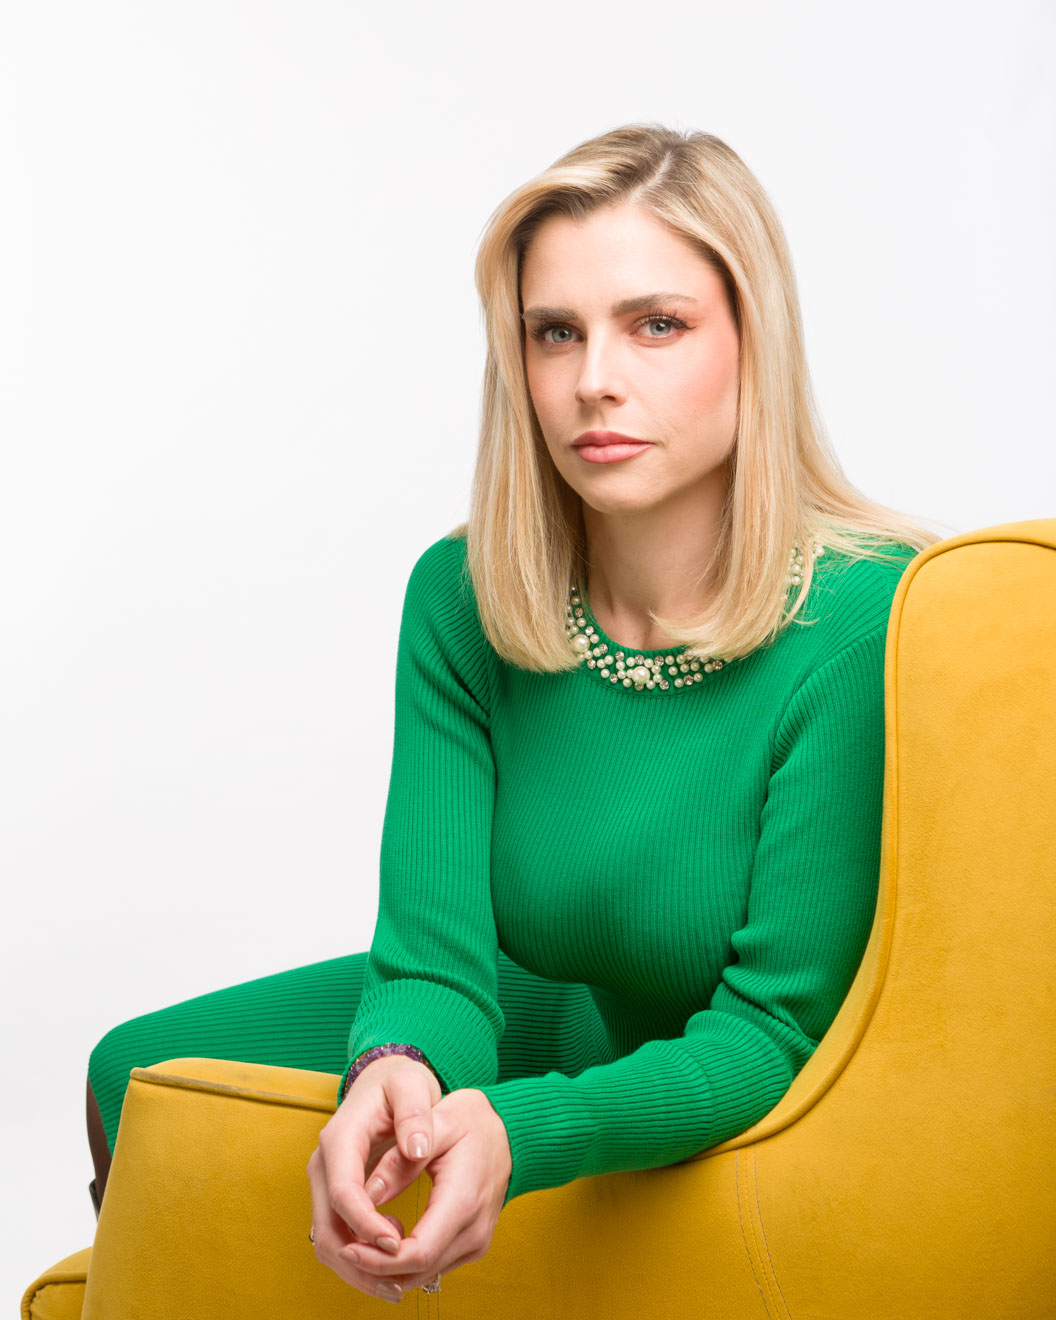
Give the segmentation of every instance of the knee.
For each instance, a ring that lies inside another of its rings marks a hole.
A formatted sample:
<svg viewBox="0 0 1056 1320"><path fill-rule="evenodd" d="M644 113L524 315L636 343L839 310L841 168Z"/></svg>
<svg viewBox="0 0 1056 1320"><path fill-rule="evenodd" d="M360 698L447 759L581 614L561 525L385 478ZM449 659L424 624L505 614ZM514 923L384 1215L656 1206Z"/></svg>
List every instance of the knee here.
<svg viewBox="0 0 1056 1320"><path fill-rule="evenodd" d="M113 1149L118 1123L131 1069L142 1064L137 1055L135 1033L129 1030L131 1023L122 1023L109 1030L90 1051L87 1074L87 1085L98 1109L109 1150Z"/></svg>
<svg viewBox="0 0 1056 1320"><path fill-rule="evenodd" d="M128 1040L127 1023L122 1023L110 1029L103 1037L99 1039L90 1051L88 1065L88 1081L96 1095L109 1088L128 1053Z"/></svg>

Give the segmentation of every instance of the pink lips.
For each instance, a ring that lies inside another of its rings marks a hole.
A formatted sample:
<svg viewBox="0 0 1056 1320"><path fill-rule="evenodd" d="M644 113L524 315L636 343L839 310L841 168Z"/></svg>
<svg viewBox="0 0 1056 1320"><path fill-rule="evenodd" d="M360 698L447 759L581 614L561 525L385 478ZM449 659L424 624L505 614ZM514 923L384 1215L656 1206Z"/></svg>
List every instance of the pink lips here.
<svg viewBox="0 0 1056 1320"><path fill-rule="evenodd" d="M643 442L616 432L606 431L588 431L578 437L573 446L578 455L587 461L595 463L610 463L623 460L641 452L650 446L650 442Z"/></svg>

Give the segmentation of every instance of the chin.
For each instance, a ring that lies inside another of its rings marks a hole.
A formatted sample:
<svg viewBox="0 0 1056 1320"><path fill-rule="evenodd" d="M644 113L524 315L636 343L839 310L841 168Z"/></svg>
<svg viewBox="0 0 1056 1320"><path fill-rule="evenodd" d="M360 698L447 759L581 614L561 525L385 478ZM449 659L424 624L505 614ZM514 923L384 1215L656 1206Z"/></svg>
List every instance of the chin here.
<svg viewBox="0 0 1056 1320"><path fill-rule="evenodd" d="M653 493L630 490L603 494L595 490L579 492L584 505L599 514L607 515L645 512L664 502Z"/></svg>

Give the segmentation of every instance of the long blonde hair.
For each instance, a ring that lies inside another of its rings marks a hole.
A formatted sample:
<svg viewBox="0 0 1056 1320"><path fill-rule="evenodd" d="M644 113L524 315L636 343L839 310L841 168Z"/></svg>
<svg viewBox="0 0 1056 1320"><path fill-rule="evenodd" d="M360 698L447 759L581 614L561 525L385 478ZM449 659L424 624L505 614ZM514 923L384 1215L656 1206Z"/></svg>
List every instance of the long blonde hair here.
<svg viewBox="0 0 1056 1320"><path fill-rule="evenodd" d="M541 224L555 214L581 219L602 206L628 202L642 207L690 243L723 276L740 339L740 388L737 430L714 564L701 564L699 583L715 568L718 589L706 607L691 617L652 616L659 627L693 656L737 659L770 642L796 614L811 584L813 542L863 558L889 559L891 542L923 549L941 537L866 497L848 481L825 435L811 392L795 278L783 230L765 190L736 153L713 134L677 131L655 124L629 124L580 144L506 198L490 216L476 257L475 278L485 320L487 348L479 442L468 520L447 535L467 538L466 567L485 635L501 658L521 668L550 673L574 668L581 662L568 643L565 620L570 583L586 583L587 549L581 501L552 463L532 405L525 371L520 276L524 253ZM804 581L790 603L786 579L793 544L804 549Z"/></svg>

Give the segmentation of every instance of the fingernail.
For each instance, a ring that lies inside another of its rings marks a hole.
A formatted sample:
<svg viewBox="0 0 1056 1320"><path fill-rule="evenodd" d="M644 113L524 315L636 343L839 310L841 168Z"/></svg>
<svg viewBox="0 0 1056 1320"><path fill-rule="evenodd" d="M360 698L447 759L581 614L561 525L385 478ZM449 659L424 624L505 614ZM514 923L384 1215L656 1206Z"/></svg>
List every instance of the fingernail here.
<svg viewBox="0 0 1056 1320"><path fill-rule="evenodd" d="M388 1235L383 1235L377 1239L377 1246L382 1249L391 1254L397 1254L399 1250L399 1243L397 1239Z"/></svg>
<svg viewBox="0 0 1056 1320"><path fill-rule="evenodd" d="M361 1258L358 1252L353 1248L346 1248L345 1253L347 1257L354 1265L359 1266L361 1263Z"/></svg>
<svg viewBox="0 0 1056 1320"><path fill-rule="evenodd" d="M394 1302L399 1302L402 1298L402 1289L397 1285L388 1281L383 1281L377 1285L376 1295L380 1298Z"/></svg>
<svg viewBox="0 0 1056 1320"><path fill-rule="evenodd" d="M417 1159L424 1158L428 1152L428 1144L425 1135L421 1133L414 1133L409 1140L409 1147L412 1158Z"/></svg>
<svg viewBox="0 0 1056 1320"><path fill-rule="evenodd" d="M375 1201L379 1198L384 1191L384 1184L380 1178L372 1178L368 1183L366 1189L368 1196Z"/></svg>

